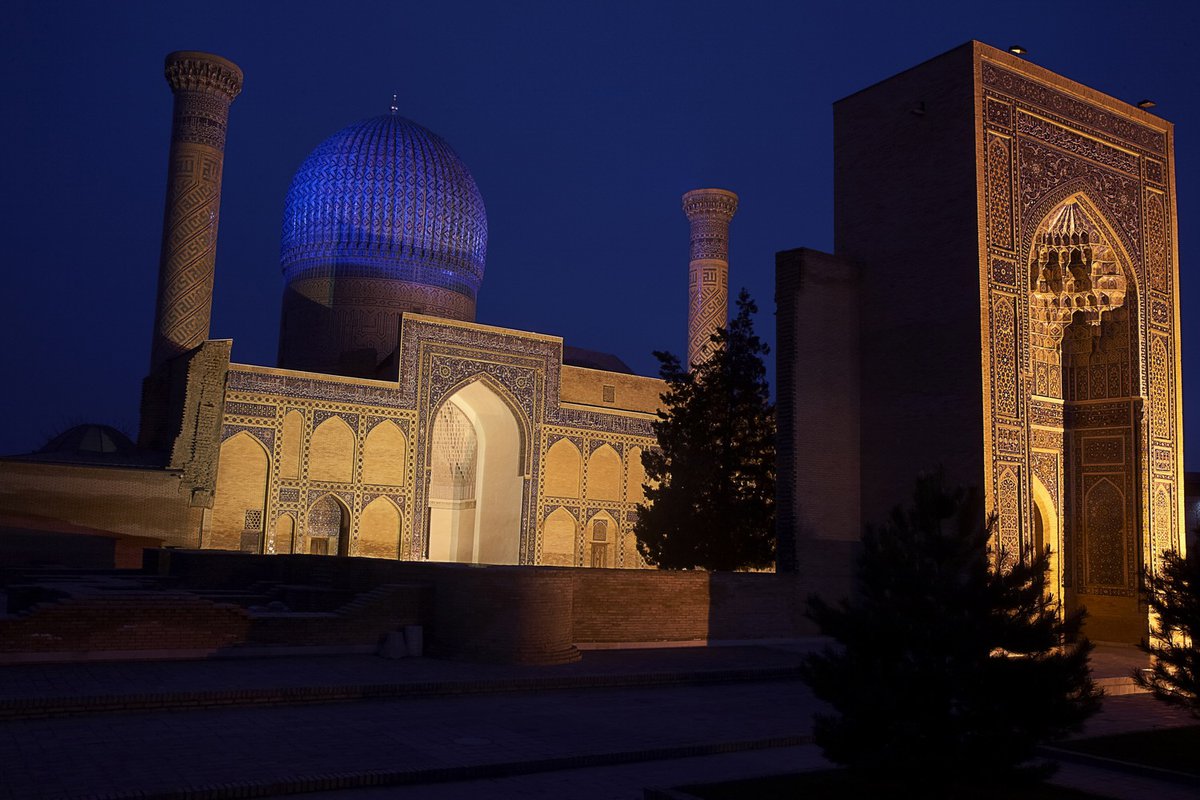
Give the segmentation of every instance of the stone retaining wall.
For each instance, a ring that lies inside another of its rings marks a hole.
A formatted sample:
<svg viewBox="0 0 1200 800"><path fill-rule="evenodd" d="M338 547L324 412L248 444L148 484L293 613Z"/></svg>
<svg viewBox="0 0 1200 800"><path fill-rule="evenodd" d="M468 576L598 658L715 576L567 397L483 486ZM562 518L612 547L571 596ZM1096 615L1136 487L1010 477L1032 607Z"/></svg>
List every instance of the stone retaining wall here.
<svg viewBox="0 0 1200 800"><path fill-rule="evenodd" d="M579 658L576 645L635 643L696 643L709 641L793 638L816 633L803 614L804 598L811 587L798 576L769 573L722 573L423 563L303 555L259 556L217 551L148 550L144 571L147 581L156 576L169 582L171 591L113 593L44 604L19 615L0 619L0 653L166 650L174 648L194 655L218 654L242 647L370 648L405 624L421 624L429 653L450 657L509 663L561 663ZM203 592L244 591L273 584L358 592L356 599L332 613L259 613L202 598Z"/></svg>

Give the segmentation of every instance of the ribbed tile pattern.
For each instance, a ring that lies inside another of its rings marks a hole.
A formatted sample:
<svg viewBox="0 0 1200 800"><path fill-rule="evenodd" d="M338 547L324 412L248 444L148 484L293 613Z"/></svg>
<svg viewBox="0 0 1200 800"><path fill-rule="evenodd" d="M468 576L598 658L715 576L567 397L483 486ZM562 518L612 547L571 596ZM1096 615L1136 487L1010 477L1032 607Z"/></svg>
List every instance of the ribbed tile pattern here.
<svg viewBox="0 0 1200 800"><path fill-rule="evenodd" d="M367 119L335 133L316 148L296 172L287 197L281 244L281 265L287 283L299 278L335 275L397 279L449 289L474 298L483 278L487 239L486 211L476 183L462 161L444 140L418 124L394 114Z"/></svg>

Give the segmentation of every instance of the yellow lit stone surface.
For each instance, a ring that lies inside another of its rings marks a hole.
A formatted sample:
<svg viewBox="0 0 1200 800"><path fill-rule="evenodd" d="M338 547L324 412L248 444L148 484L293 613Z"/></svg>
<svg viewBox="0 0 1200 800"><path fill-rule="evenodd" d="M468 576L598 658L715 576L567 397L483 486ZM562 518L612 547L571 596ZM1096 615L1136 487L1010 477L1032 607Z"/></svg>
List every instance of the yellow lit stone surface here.
<svg viewBox="0 0 1200 800"><path fill-rule="evenodd" d="M359 525L359 533L351 550L352 554L358 556L395 559L398 555L402 531L400 515L395 505L389 500L381 497L374 500L363 510Z"/></svg>
<svg viewBox="0 0 1200 800"><path fill-rule="evenodd" d="M606 444L596 449L589 458L586 479L586 498L592 500L605 500L616 501L622 498L623 466L620 458L612 447Z"/></svg>
<svg viewBox="0 0 1200 800"><path fill-rule="evenodd" d="M347 483L353 479L355 444L354 434L343 420L337 417L331 417L320 424L314 431L311 439L309 455L309 479L316 481Z"/></svg>
<svg viewBox="0 0 1200 800"><path fill-rule="evenodd" d="M584 539L583 566L599 568L613 567L615 565L616 551L615 539L618 535L618 527L614 519L607 512L602 512L589 519Z"/></svg>
<svg viewBox="0 0 1200 800"><path fill-rule="evenodd" d="M190 508L180 498L179 475L166 470L139 469L0 461L0 512L50 517L77 525L133 535L157 538L172 546L193 548L199 547L200 509Z"/></svg>
<svg viewBox="0 0 1200 800"><path fill-rule="evenodd" d="M548 449L545 461L546 476L545 481L545 495L552 497L579 498L582 474L582 458L578 449L570 440L561 439Z"/></svg>
<svg viewBox="0 0 1200 800"><path fill-rule="evenodd" d="M283 514L277 518L268 552L279 554L289 554L293 552L295 537L295 518L289 514Z"/></svg>
<svg viewBox="0 0 1200 800"><path fill-rule="evenodd" d="M661 406L660 396L665 390L665 384L659 379L641 376L608 372L564 364L562 371L561 400L565 403L570 403L652 414ZM604 386L611 386L614 399L611 403L604 400Z"/></svg>
<svg viewBox="0 0 1200 800"><path fill-rule="evenodd" d="M362 480L364 484L395 486L404 486L407 469L406 464L407 449L405 435L394 422L384 421L377 425L367 434L363 452L363 471Z"/></svg>
<svg viewBox="0 0 1200 800"><path fill-rule="evenodd" d="M299 478L304 434L304 417L299 411L291 411L286 414L283 421L281 437L280 473L283 478Z"/></svg>
<svg viewBox="0 0 1200 800"><path fill-rule="evenodd" d="M243 532L256 532L261 535L267 485L268 467L267 455L261 444L247 433L238 433L221 445L216 495L211 520L204 542L205 547L234 550L240 549ZM257 513L259 521L255 524L247 521L247 512Z"/></svg>
<svg viewBox="0 0 1200 800"><path fill-rule="evenodd" d="M646 482L645 470L642 464L642 448L632 446L629 450L626 460L627 464L627 471L625 495L626 502L636 504L645 502L643 486Z"/></svg>
<svg viewBox="0 0 1200 800"><path fill-rule="evenodd" d="M631 532L627 532L622 536L623 565L625 569L634 568L641 568L646 566L637 549L637 537Z"/></svg>
<svg viewBox="0 0 1200 800"><path fill-rule="evenodd" d="M554 566L575 566L575 561L577 524L575 518L566 509L558 508L550 514L545 523L543 534L542 564Z"/></svg>

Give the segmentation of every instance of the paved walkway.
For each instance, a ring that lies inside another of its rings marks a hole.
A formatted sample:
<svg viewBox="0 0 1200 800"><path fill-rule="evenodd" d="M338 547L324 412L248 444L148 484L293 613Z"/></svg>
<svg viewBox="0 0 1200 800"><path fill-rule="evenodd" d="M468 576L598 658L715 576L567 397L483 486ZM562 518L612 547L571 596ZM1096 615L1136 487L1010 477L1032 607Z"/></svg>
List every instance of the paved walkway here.
<svg viewBox="0 0 1200 800"><path fill-rule="evenodd" d="M262 796L319 791L318 800L383 798L521 797L638 798L647 785L669 786L816 768L824 763L807 736L816 702L793 672L810 641L775 647L692 648L587 652L579 664L537 668L471 664L420 659L389 661L363 655L228 661L0 667L0 702L11 714L0 722L0 800L20 798ZM1110 698L1086 732L1093 735L1187 723L1188 718L1141 695ZM1057 781L1117 797L1193 797L1194 789L1178 796L1178 787L1071 764L1064 767ZM83 713L94 698L161 698L159 708L135 705ZM206 697L207 701L182 711L170 699ZM371 702L337 702L336 690ZM47 703L69 716L46 717ZM301 691L327 692L315 700Z"/></svg>
<svg viewBox="0 0 1200 800"><path fill-rule="evenodd" d="M823 644L817 639L786 642L770 647L694 647L586 651L578 663L549 666L497 665L429 659L385 659L370 655L347 655L162 662L122 662L0 666L0 719L121 711L262 705L284 705L402 697L560 689L693 684L734 680L795 678L804 653Z"/></svg>
<svg viewBox="0 0 1200 800"><path fill-rule="evenodd" d="M793 667L800 663L803 653L822 645L822 639L796 640L769 647L672 647L655 649L587 650L580 662L549 666L502 665L419 658L386 659L371 655L288 656L276 658L234 658L196 661L88 662L72 664L28 664L0 666L0 700L33 697L237 690L343 685L383 685L393 683L447 681L480 682L518 679L731 669Z"/></svg>
<svg viewBox="0 0 1200 800"><path fill-rule="evenodd" d="M38 705L64 711L109 710L98 698L121 698L120 707L129 710L145 704L205 705L206 697L215 705L266 703L276 696L289 703L303 702L305 690L325 701L371 696L403 695L403 684L420 693L456 693L578 686L648 684L687 679L792 676L807 652L823 647L826 640L815 638L775 642L767 646L684 647L586 650L578 663L551 666L483 664L432 659L385 659L370 655L301 656L184 661L111 662L0 665L0 716L28 716ZM1125 679L1132 664L1145 659L1133 646L1099 645L1092 658L1093 674L1099 679Z"/></svg>
<svg viewBox="0 0 1200 800"><path fill-rule="evenodd" d="M814 703L800 681L777 682L596 690L585 689L405 699L362 703L146 712L10 721L0 724L0 753L17 754L4 771L0 797L23 798L154 795L238 784L293 791L336 786L340 775L349 786L369 784L371 774L390 783L428 782L448 773L464 779L631 760L706 754L717 748L749 748L802 743Z"/></svg>
<svg viewBox="0 0 1200 800"><path fill-rule="evenodd" d="M784 747L718 755L586 768L505 778L498 778L416 786L324 792L316 794L286 796L292 800L462 800L466 798L487 800L642 800L645 787L667 788L827 768L829 766L816 746Z"/></svg>

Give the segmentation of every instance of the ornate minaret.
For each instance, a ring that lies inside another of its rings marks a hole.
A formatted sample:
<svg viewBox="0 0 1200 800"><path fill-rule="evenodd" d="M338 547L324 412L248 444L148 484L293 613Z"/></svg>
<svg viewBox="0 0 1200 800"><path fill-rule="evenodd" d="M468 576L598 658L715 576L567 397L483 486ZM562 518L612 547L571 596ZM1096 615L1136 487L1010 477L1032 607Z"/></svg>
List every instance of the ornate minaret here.
<svg viewBox="0 0 1200 800"><path fill-rule="evenodd" d="M229 106L242 89L243 73L237 65L219 56L200 52L182 51L167 55L164 74L174 94L174 108L151 365L152 374L174 357L198 346L208 338L209 332L223 160Z"/></svg>
<svg viewBox="0 0 1200 800"><path fill-rule="evenodd" d="M710 337L718 328L728 323L728 252L729 224L737 210L738 198L735 193L720 189L698 189L685 193L682 199L683 209L690 222L689 308L688 319L688 366L704 361L709 353Z"/></svg>

